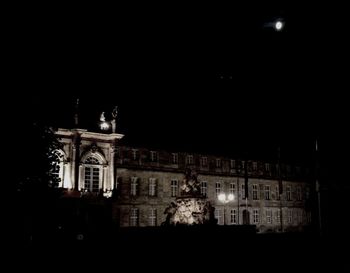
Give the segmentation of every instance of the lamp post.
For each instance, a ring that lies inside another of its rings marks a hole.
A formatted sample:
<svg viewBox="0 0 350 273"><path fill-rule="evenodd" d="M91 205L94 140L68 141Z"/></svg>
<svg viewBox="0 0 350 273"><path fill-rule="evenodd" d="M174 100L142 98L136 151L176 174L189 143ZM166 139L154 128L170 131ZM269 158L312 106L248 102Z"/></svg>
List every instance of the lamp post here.
<svg viewBox="0 0 350 273"><path fill-rule="evenodd" d="M226 204L234 200L234 194L231 193L227 195L224 193L222 193L218 195L218 199L221 203ZM224 225L226 225L225 212L226 207L224 205L223 215Z"/></svg>

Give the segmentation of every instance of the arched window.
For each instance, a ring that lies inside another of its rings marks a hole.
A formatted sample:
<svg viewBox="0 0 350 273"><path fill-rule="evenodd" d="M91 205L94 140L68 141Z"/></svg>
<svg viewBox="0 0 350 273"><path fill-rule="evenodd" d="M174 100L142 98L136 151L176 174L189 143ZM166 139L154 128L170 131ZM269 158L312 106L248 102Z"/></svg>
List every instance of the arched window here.
<svg viewBox="0 0 350 273"><path fill-rule="evenodd" d="M101 164L97 158L90 156L84 162L84 172L85 170L84 179L84 189L91 192L98 192L100 187L101 173Z"/></svg>
<svg viewBox="0 0 350 273"><path fill-rule="evenodd" d="M91 164L98 165L101 163L98 161L99 160L93 157L88 157L85 161L84 163L87 164Z"/></svg>

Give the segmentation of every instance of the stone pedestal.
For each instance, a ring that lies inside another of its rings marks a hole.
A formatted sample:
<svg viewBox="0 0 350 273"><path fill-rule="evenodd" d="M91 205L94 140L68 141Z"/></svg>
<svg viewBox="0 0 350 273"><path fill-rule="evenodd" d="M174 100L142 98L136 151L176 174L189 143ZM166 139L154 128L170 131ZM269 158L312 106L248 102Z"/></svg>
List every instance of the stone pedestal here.
<svg viewBox="0 0 350 273"><path fill-rule="evenodd" d="M163 224L170 225L197 225L208 224L212 222L213 216L213 208L207 200L203 197L189 197L184 196L176 198L176 203L172 202L170 206L167 209L165 213L167 213L167 221Z"/></svg>
<svg viewBox="0 0 350 273"><path fill-rule="evenodd" d="M166 221L162 224L167 225L199 225L212 223L215 221L214 216L214 207L212 207L209 201L207 201L206 197L201 194L200 187L200 182L198 181L196 172L188 168L185 173L185 177L181 186L181 196L176 198L176 202L171 202L170 206L164 212L167 216Z"/></svg>

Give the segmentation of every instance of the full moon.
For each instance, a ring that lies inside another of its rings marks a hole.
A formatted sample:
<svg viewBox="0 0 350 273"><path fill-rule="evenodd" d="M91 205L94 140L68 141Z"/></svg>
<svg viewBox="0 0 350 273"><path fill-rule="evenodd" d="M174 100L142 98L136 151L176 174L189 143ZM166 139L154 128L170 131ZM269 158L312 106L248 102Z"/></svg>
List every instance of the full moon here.
<svg viewBox="0 0 350 273"><path fill-rule="evenodd" d="M277 21L275 24L275 28L278 32L279 31L283 28L283 23L281 21Z"/></svg>

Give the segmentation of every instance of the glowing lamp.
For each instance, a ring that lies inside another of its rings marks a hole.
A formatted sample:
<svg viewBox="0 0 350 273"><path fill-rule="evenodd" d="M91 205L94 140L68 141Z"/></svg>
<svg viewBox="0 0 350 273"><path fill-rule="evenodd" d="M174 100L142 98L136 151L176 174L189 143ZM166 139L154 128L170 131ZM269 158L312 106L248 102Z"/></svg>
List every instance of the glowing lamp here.
<svg viewBox="0 0 350 273"><path fill-rule="evenodd" d="M235 200L234 199L234 195L233 194L229 194L228 196L228 200L231 201Z"/></svg>
<svg viewBox="0 0 350 273"><path fill-rule="evenodd" d="M226 197L224 193L222 193L218 195L218 197L219 201L224 202L225 202Z"/></svg>
<svg viewBox="0 0 350 273"><path fill-rule="evenodd" d="M278 31L282 30L283 26L284 26L282 21L277 21L275 24L275 29Z"/></svg>

